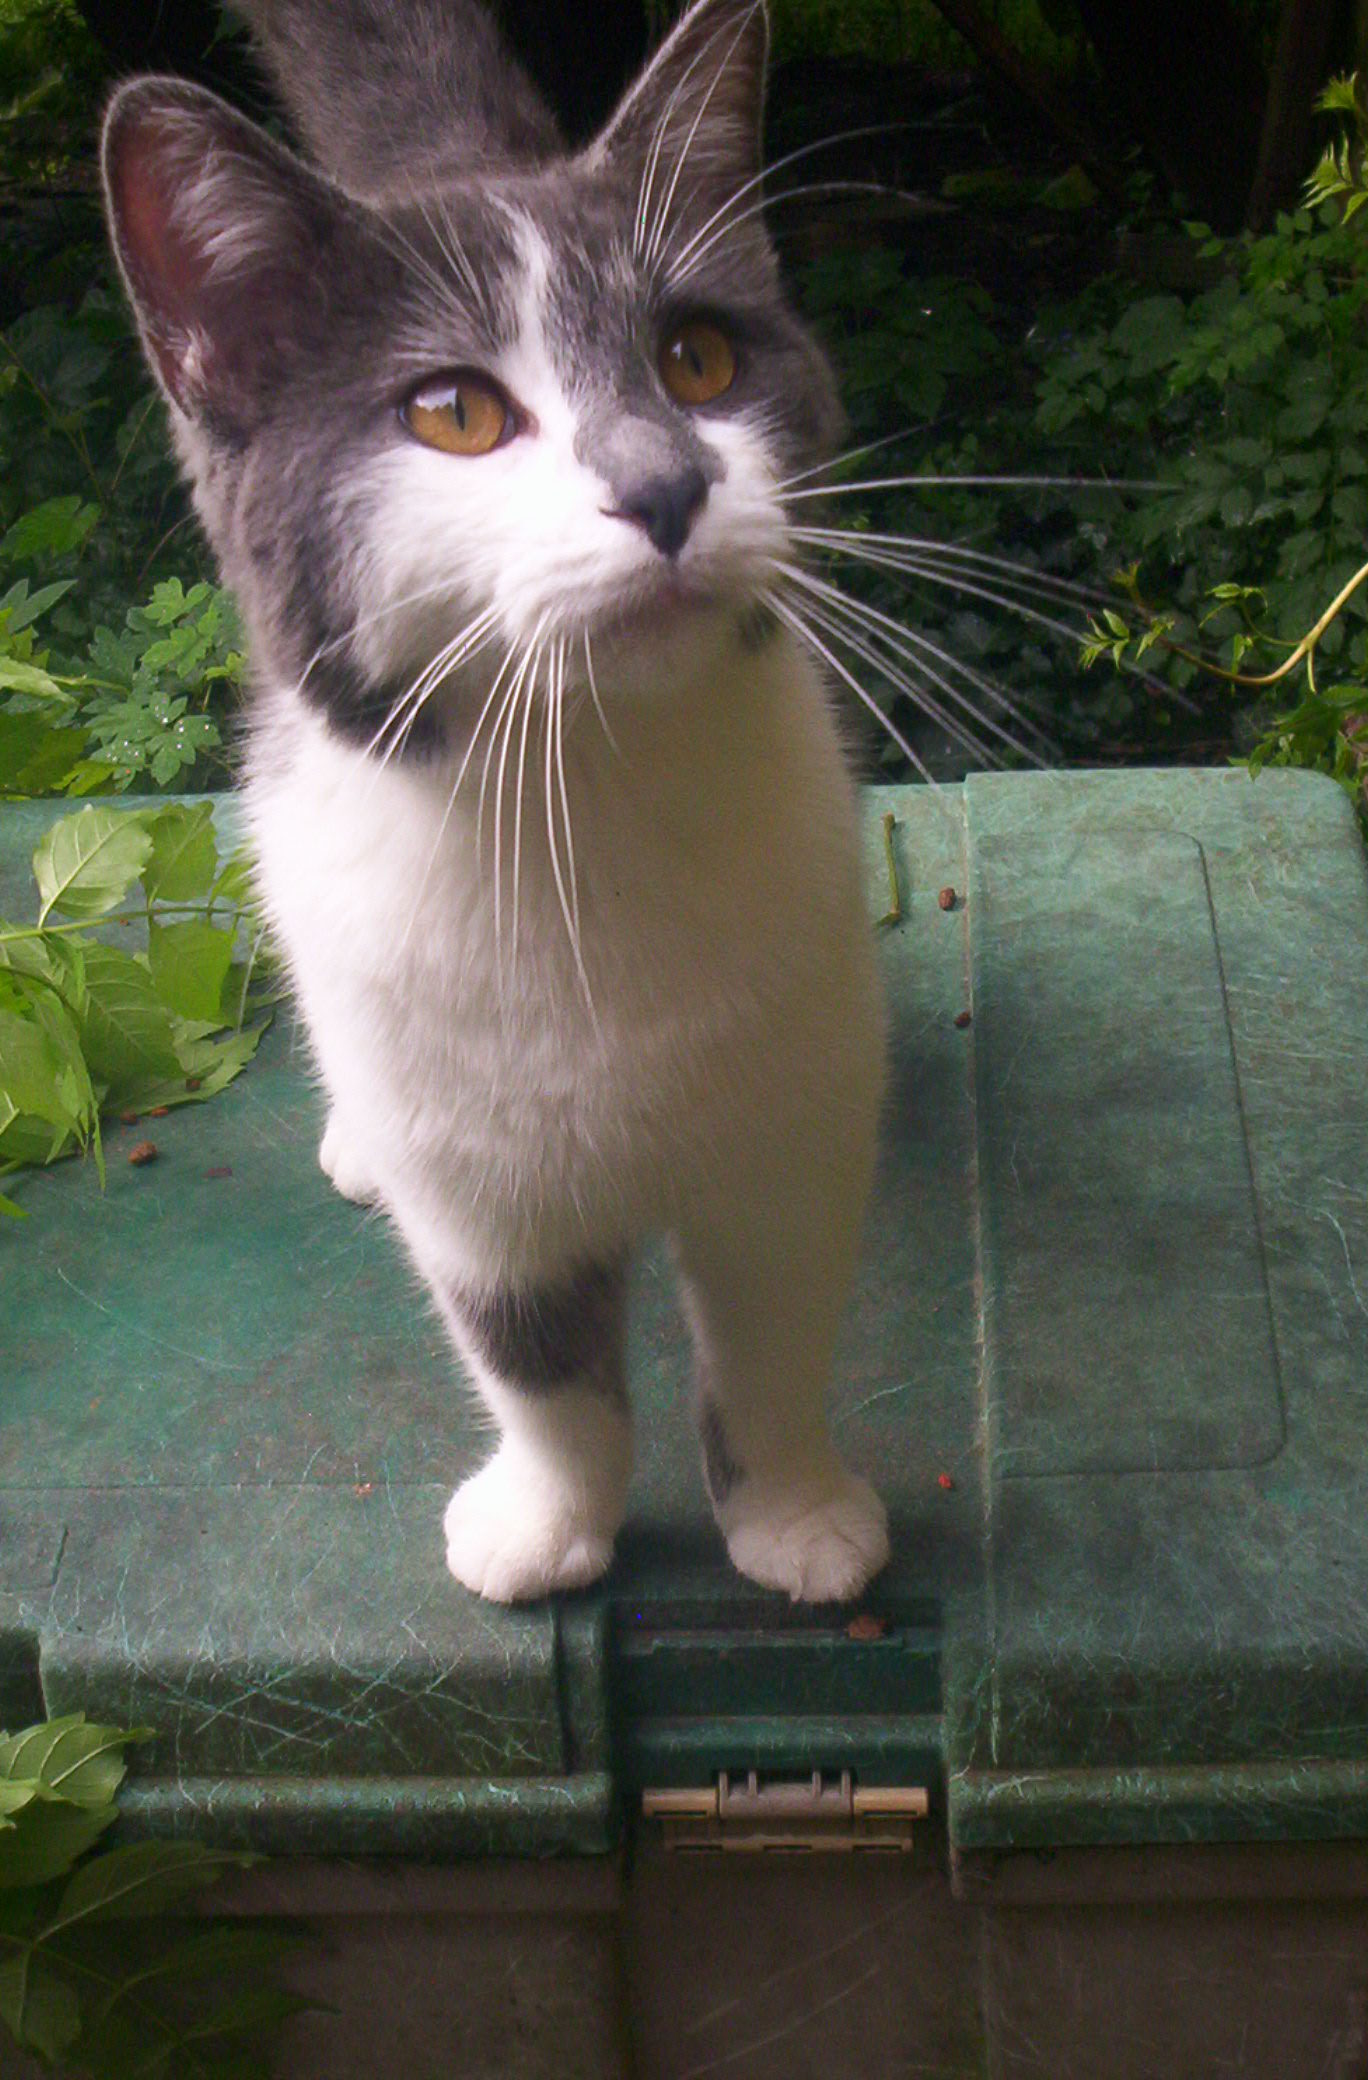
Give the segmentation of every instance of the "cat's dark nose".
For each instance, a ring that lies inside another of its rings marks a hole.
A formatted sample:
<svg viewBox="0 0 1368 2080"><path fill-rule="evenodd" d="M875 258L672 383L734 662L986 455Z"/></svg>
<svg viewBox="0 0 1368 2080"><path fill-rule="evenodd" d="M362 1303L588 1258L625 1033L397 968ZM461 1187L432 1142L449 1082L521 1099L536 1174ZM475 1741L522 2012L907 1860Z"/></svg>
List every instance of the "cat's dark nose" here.
<svg viewBox="0 0 1368 2080"><path fill-rule="evenodd" d="M613 517L622 517L641 527L655 548L665 557L674 558L679 554L708 495L708 482L701 468L693 466L676 475L651 477L627 489L612 510Z"/></svg>

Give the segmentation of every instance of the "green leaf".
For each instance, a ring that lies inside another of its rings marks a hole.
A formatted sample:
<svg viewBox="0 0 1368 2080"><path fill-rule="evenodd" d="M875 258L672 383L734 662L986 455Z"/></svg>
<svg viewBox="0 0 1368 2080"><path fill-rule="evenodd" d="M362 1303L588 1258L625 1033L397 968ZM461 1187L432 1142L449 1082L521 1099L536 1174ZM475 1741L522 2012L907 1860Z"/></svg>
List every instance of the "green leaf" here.
<svg viewBox="0 0 1368 2080"><path fill-rule="evenodd" d="M154 921L149 929L148 956L152 980L158 997L174 1014L191 1019L220 1019L223 987L232 957L235 934L199 919L164 926Z"/></svg>
<svg viewBox="0 0 1368 2080"><path fill-rule="evenodd" d="M51 674L37 665L19 658L0 656L0 689L40 696L48 699L67 700L68 696Z"/></svg>
<svg viewBox="0 0 1368 2080"><path fill-rule="evenodd" d="M82 1711L43 1722L0 1741L0 1780L39 1783L47 1791L75 1804L90 1807L109 1806L126 1772L122 1749L152 1739L151 1728L125 1729L89 1722Z"/></svg>
<svg viewBox="0 0 1368 2080"><path fill-rule="evenodd" d="M0 1132L17 1116L28 1116L80 1134L84 1125L83 1093L71 1080L67 1052L39 1016L37 1008L29 998L14 997L8 1004L0 1000L0 1097L8 1103L8 1117L0 1116Z"/></svg>
<svg viewBox="0 0 1368 2080"><path fill-rule="evenodd" d="M140 1918L160 1914L216 1881L226 1869L249 1869L261 1860L250 1853L212 1850L191 1842L146 1841L111 1850L94 1859L74 1875L62 1895L48 1931L50 1935L79 1923L115 1919Z"/></svg>
<svg viewBox="0 0 1368 2080"><path fill-rule="evenodd" d="M48 2059L56 2059L76 2042L81 2032L78 1997L68 1983L41 1960L25 1952L0 1962L0 2016L23 2048L35 2050Z"/></svg>
<svg viewBox="0 0 1368 2080"><path fill-rule="evenodd" d="M151 852L152 842L143 818L132 812L90 806L55 823L33 854L33 868L42 898L39 922L44 922L51 911L76 919L96 918L115 908L138 877Z"/></svg>
<svg viewBox="0 0 1368 2080"><path fill-rule="evenodd" d="M182 1074L174 1045L171 1014L158 997L150 972L129 953L91 941L85 948L87 1008L79 1030L93 1079L108 1086L107 1104L111 1107L140 1102L146 1085Z"/></svg>
<svg viewBox="0 0 1368 2080"><path fill-rule="evenodd" d="M28 1210L20 1206L4 1194L0 1192L0 1216L8 1218L26 1219L30 1217Z"/></svg>
<svg viewBox="0 0 1368 2080"><path fill-rule="evenodd" d="M149 823L153 851L142 876L147 895L152 901L185 902L207 897L213 879L217 856L212 807L207 802L192 806L177 804L158 811Z"/></svg>
<svg viewBox="0 0 1368 2080"><path fill-rule="evenodd" d="M27 512L6 532L0 547L7 558L19 562L69 553L80 545L99 520L99 507L81 500L77 494L49 500Z"/></svg>
<svg viewBox="0 0 1368 2080"><path fill-rule="evenodd" d="M35 1887L67 1875L79 1857L87 1853L118 1816L113 1804L102 1809L67 1803L56 1797L44 1797L36 1787L29 1786L31 1802L25 1806L13 1828L0 1833L0 1889Z"/></svg>

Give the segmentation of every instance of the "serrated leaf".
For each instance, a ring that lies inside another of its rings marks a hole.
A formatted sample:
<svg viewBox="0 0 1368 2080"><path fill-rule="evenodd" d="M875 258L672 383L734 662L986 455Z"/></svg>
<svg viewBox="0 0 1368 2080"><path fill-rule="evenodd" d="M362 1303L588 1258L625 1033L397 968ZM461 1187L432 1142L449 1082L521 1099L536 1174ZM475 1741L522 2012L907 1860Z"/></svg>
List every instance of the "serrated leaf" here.
<svg viewBox="0 0 1368 2080"><path fill-rule="evenodd" d="M219 1019L223 988L232 957L235 934L197 919L164 926L154 921L149 929L148 958L152 980L159 998L174 1014L191 1019Z"/></svg>
<svg viewBox="0 0 1368 2080"><path fill-rule="evenodd" d="M150 1728L125 1729L89 1722L82 1711L43 1722L0 1740L0 1782L34 1782L71 1803L91 1808L110 1805L126 1771L122 1749L152 1738Z"/></svg>
<svg viewBox="0 0 1368 2080"><path fill-rule="evenodd" d="M78 547L99 520L99 507L83 502L78 494L48 500L24 514L6 533L0 546L11 561L26 561L40 556L65 554Z"/></svg>
<svg viewBox="0 0 1368 2080"><path fill-rule="evenodd" d="M92 941L85 948L87 1002L79 1032L93 1080L108 1086L108 1105L136 1102L142 1086L181 1073L173 1041L171 1014L158 997L149 971L130 954Z"/></svg>
<svg viewBox="0 0 1368 2080"><path fill-rule="evenodd" d="M153 848L142 878L147 895L154 901L187 902L206 897L214 877L217 855L212 806L203 802L192 807L177 804L157 812L149 824Z"/></svg>
<svg viewBox="0 0 1368 2080"><path fill-rule="evenodd" d="M227 1869L250 1869L261 1859L249 1853L211 1850L194 1843L148 1841L110 1850L77 1872L64 1891L48 1930L49 1936L79 1924L113 1919L140 1918L164 1912L216 1881Z"/></svg>
<svg viewBox="0 0 1368 2080"><path fill-rule="evenodd" d="M24 1952L0 1962L0 2020L6 2023L20 2045L38 2052L48 2059L55 2059L75 2043L80 2033L79 2001L72 1987L39 1957Z"/></svg>
<svg viewBox="0 0 1368 2080"><path fill-rule="evenodd" d="M41 924L53 910L73 919L88 919L106 914L119 904L151 855L152 841L143 819L134 812L88 806L54 824L33 854L33 868L43 900L39 920Z"/></svg>

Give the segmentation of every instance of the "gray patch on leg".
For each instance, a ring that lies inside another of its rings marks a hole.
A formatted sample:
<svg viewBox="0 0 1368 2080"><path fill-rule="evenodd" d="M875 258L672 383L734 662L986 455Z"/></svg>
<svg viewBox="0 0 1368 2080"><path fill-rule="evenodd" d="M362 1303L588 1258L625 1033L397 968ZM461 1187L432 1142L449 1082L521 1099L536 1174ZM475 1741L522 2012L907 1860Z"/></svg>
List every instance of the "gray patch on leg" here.
<svg viewBox="0 0 1368 2080"><path fill-rule="evenodd" d="M712 1502L717 1507L721 1507L744 1476L744 1470L732 1455L720 1412L715 1403L705 1398L700 1405L698 1421L704 1460L705 1479Z"/></svg>
<svg viewBox="0 0 1368 2080"><path fill-rule="evenodd" d="M457 1292L452 1303L477 1354L502 1381L535 1393L586 1380L620 1399L624 1395L622 1355L625 1279L623 1264L580 1266L559 1281L532 1287L505 1286L486 1293Z"/></svg>

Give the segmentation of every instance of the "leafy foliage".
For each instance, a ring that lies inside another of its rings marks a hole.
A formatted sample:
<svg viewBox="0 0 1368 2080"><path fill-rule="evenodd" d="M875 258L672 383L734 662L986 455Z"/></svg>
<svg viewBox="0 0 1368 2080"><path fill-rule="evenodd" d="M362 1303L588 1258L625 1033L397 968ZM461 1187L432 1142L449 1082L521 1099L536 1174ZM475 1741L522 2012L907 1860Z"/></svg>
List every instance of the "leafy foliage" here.
<svg viewBox="0 0 1368 2080"><path fill-rule="evenodd" d="M53 824L32 856L40 905L35 923L0 923L0 1175L88 1150L103 1180L101 1115L206 1100L230 1083L253 1056L263 1030L263 931L251 907L249 867L242 852L220 859L209 803L174 803L131 810L91 804ZM85 928L133 904L147 940L137 952L106 941ZM22 1212L10 1199L0 1197L0 1213Z"/></svg>
<svg viewBox="0 0 1368 2080"><path fill-rule="evenodd" d="M91 206L77 198L68 240L36 266L63 296L26 311L0 332L0 446L7 464L0 481L0 796L148 787L202 788L221 783L228 770L222 752L226 713L242 675L241 641L230 597L214 585L167 440L164 411L149 383Z"/></svg>
<svg viewBox="0 0 1368 2080"><path fill-rule="evenodd" d="M299 1941L280 1929L254 1922L214 1923L190 1912L195 1897L228 1870L249 1867L257 1858L181 1842L145 1842L100 1850L100 1839L117 1818L116 1795L125 1773L123 1751L149 1733L91 1724L79 1712L0 1737L0 2025L19 2047L66 2074L75 2071L97 2080L266 2080L268 2069L254 2048L261 2033L310 2005L279 1985L272 1974Z"/></svg>

